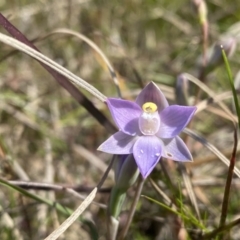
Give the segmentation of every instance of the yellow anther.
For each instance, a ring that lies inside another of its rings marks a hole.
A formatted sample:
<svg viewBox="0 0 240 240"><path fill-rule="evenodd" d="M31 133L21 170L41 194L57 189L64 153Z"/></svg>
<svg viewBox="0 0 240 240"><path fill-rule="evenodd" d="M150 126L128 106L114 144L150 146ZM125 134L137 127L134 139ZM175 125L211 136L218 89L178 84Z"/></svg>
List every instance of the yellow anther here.
<svg viewBox="0 0 240 240"><path fill-rule="evenodd" d="M157 111L157 105L155 103L149 102L147 102L143 104L142 107L143 111L149 113L153 113Z"/></svg>

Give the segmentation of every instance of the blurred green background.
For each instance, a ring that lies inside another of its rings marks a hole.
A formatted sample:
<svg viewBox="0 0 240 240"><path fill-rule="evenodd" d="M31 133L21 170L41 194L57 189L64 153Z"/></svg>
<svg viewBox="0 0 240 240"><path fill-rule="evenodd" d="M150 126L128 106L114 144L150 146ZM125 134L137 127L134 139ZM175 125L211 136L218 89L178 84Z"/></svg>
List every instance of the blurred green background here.
<svg viewBox="0 0 240 240"><path fill-rule="evenodd" d="M203 37L198 15L193 1L175 0L170 1L138 0L123 1L69 0L61 1L51 0L27 1L0 0L0 12L47 56L93 85L108 97L117 97L117 92L106 65L99 55L80 39L67 34L53 32L59 29L69 29L80 33L93 40L105 54L113 65L118 77L123 97L133 100L143 85L151 81L157 82L171 104L176 104L175 82L179 74L186 72L198 78L201 67L201 57L203 53ZM112 156L95 151L110 134L49 75L36 61L0 42L0 174L3 179L65 184L71 186L81 186L82 195L86 196L84 187L92 187L96 186ZM26 197L13 190L0 185L0 239L42 239L52 232L66 217L52 208ZM205 227L209 229L216 227L218 223L227 168L221 161L198 143L189 139L189 146L195 158L194 164L187 166L190 171L201 214ZM240 64L240 53L238 45L240 38L240 0L227 1L212 0L206 1L209 29L208 48L221 39L234 38L235 46L229 59L233 74L236 79ZM176 220L167 210L144 199L141 199L127 239L169 239ZM196 115L191 128L200 132L227 157L231 155L233 139L231 122L214 108ZM204 78L205 84L216 94L230 90L225 67L218 63L207 72ZM100 239L106 239L105 210L93 204L83 215L83 219L94 222L97 227ZM79 205L80 201L67 193L30 190L34 193L73 209ZM82 222L75 222L60 239L91 239L87 225ZM157 167L152 176L170 198L174 196L162 171ZM239 217L239 191L233 191L229 209L229 221ZM110 119L110 115L105 105L85 91L81 90L93 103L101 111ZM149 181L145 183L144 194L155 198L161 202L161 198L153 189ZM174 182L183 181L173 164L168 164L167 168ZM189 100L190 104L195 104L197 88L194 84L190 84ZM97 202L107 204L109 191L97 195ZM194 212L183 185L183 200L190 212ZM124 223L131 202L127 202L121 218L120 229ZM240 239L238 231L234 229L229 239ZM104 187L111 187L114 182L111 174ZM240 183L236 177L233 188L239 190ZM134 194L134 188L127 193L130 200ZM193 225L186 223L186 229L194 229ZM231 110L232 104L229 99L226 103ZM186 239L196 239L191 233ZM202 100L207 98L207 94L201 94ZM8 34L2 27L1 33Z"/></svg>

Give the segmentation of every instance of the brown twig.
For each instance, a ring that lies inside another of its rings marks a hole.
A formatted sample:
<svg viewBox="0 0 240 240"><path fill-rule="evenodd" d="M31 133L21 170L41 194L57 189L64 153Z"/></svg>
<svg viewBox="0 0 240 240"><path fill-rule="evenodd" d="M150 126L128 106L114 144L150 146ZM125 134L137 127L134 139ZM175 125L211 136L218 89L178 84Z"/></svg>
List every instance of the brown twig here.
<svg viewBox="0 0 240 240"><path fill-rule="evenodd" d="M71 189L77 192L89 193L95 188L93 187L89 187L78 185L59 184L44 183L40 182L22 181L16 181L12 180L7 182L11 183L24 189L45 190L43 191L66 191L66 189ZM110 193L111 189L111 187L106 187L108 188L101 188L97 191L100 193Z"/></svg>
<svg viewBox="0 0 240 240"><path fill-rule="evenodd" d="M125 239L126 236L128 232L130 226L133 219L134 214L136 210L137 204L139 200L142 190L144 184L144 180L140 175L138 182L137 188L134 199L131 206L130 212L128 216L127 222L121 234L120 235L119 240L121 240Z"/></svg>
<svg viewBox="0 0 240 240"><path fill-rule="evenodd" d="M224 195L222 204L222 208L220 221L219 226L220 227L224 226L226 221L228 206L230 193L231 185L232 180L234 172L233 172L236 160L237 142L238 144L237 130L235 126L234 131L234 145L232 155L230 160L230 164L228 169L228 173L225 188Z"/></svg>
<svg viewBox="0 0 240 240"><path fill-rule="evenodd" d="M208 240L208 239L212 239L218 235L218 234L231 229L235 226L240 225L240 218L238 218L238 219L230 223L219 227L213 230L212 232L204 234L201 239Z"/></svg>

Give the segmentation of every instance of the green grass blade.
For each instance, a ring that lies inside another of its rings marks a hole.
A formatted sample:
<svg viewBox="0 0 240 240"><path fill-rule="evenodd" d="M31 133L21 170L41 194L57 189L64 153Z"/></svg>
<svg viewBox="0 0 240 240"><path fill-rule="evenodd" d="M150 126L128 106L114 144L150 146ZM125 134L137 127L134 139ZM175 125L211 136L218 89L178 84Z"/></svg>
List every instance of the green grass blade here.
<svg viewBox="0 0 240 240"><path fill-rule="evenodd" d="M240 111L238 99L235 87L234 86L234 82L232 74L228 60L225 52L223 48L222 49L222 54L226 68L228 77L229 79L230 84L234 99L235 106L238 118L238 126L240 130Z"/></svg>

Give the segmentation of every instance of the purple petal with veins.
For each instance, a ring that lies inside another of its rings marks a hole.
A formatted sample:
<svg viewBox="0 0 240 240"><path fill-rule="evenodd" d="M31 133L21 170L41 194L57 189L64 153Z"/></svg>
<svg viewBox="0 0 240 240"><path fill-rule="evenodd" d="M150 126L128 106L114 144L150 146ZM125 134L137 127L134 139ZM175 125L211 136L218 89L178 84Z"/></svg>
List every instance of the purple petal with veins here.
<svg viewBox="0 0 240 240"><path fill-rule="evenodd" d="M117 132L110 137L104 142L99 146L98 150L112 154L118 154L120 155L124 154L128 154L132 153L134 144L137 139L137 137L131 136L124 133L120 131Z"/></svg>
<svg viewBox="0 0 240 240"><path fill-rule="evenodd" d="M165 97L158 87L152 81L139 94L135 102L120 99L110 98L107 99L107 104L112 116L120 131L114 134L101 145L98 150L109 153L118 155L133 154L136 164L144 179L149 175L160 159L162 157L163 157L177 161L192 161L192 157L187 147L180 137L177 136L189 122L193 116L197 107L181 106L175 105L169 106ZM119 163L119 169L124 161ZM154 120L157 115L157 121ZM129 169L127 173L132 172ZM127 175L125 176L132 177Z"/></svg>
<svg viewBox="0 0 240 240"><path fill-rule="evenodd" d="M192 161L192 156L186 145L180 137L176 136L175 138L169 139L162 139L164 145L162 153L162 156L165 158L171 159L177 161L184 161L188 162Z"/></svg>
<svg viewBox="0 0 240 240"><path fill-rule="evenodd" d="M143 104L147 102L152 102L156 104L159 112L169 105L164 95L161 91L157 86L157 85L152 82L151 82L141 91L136 100L136 102L141 108Z"/></svg>
<svg viewBox="0 0 240 240"><path fill-rule="evenodd" d="M119 129L125 133L133 136L140 133L138 125L138 120L140 116L142 111L141 109L136 103L125 100L120 99L108 98L107 100L107 104L110 110L112 116Z"/></svg>
<svg viewBox="0 0 240 240"><path fill-rule="evenodd" d="M133 154L137 165L144 179L145 178L151 173L151 172L160 159L161 157L162 148L160 140L155 136L142 136L138 138L138 139L135 143L133 149Z"/></svg>
<svg viewBox="0 0 240 240"><path fill-rule="evenodd" d="M176 105L172 105L164 109L160 114L161 123L160 126L158 133L156 135L160 138L172 138L178 135L186 126L189 122L193 116L196 110L196 107L180 106Z"/></svg>

